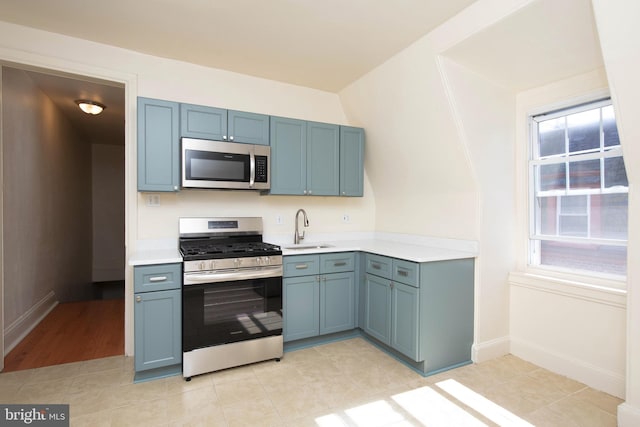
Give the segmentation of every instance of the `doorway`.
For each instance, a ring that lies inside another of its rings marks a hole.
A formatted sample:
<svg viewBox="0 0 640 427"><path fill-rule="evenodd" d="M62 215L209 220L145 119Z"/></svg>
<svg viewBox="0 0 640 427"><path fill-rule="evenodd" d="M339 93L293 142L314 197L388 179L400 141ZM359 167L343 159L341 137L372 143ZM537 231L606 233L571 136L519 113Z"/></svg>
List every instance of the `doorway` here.
<svg viewBox="0 0 640 427"><path fill-rule="evenodd" d="M120 354L124 354L125 208L125 86L121 84L75 75L25 67L2 66L2 148L4 189L2 215L3 267L4 349L18 348L18 342L25 342L29 332L34 333L53 316L58 326L64 323L59 316L61 311L75 312L76 316L65 329L69 331L88 330L87 338L60 345L60 351L68 351L69 346L96 346L90 330L78 314L83 312L92 323L99 319L99 300L112 307L107 312L117 312L120 340ZM91 116L81 112L76 103L79 98L99 101L107 107L101 115ZM96 336L101 333L99 326L93 325ZM78 348L77 355L91 355Z"/></svg>

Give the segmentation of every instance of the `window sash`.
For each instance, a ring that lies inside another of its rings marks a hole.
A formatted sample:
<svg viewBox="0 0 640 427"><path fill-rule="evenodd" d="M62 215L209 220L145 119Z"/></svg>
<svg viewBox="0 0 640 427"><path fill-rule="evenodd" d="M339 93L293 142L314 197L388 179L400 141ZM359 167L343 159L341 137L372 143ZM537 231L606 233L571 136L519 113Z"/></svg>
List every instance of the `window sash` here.
<svg viewBox="0 0 640 427"><path fill-rule="evenodd" d="M570 243L621 246L627 246L627 239L613 239L560 235L558 226L555 235L549 235L541 234L541 220L537 214L539 198L546 197L572 196L585 195L621 194L628 193L628 186L619 186L605 187L604 166L605 159L623 157L621 145L605 146L602 130L603 122L602 113L600 117L600 141L598 147L581 151L569 152L567 133L567 128L565 123L565 149L563 153L544 156L539 156L539 141L538 124L544 121L551 120L611 105L611 99L606 99L579 105L571 108L558 110L530 117L530 131L531 141L529 145L530 154L529 159L529 194L530 205L529 238L532 244L544 240ZM600 160L600 186L595 188L571 188L570 172L572 164L591 160ZM540 174L541 166L565 164L564 189L541 190L542 181ZM557 214L558 220L561 215L559 211Z"/></svg>

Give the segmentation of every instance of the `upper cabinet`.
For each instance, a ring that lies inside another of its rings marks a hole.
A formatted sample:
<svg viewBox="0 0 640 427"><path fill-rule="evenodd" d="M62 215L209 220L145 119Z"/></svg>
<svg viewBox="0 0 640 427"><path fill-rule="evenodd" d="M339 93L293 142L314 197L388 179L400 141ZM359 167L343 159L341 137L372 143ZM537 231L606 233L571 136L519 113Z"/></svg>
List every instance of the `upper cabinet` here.
<svg viewBox="0 0 640 427"><path fill-rule="evenodd" d="M137 129L138 191L172 192L179 190L180 180L180 169L179 112L179 103L146 98L138 98L137 111L138 125Z"/></svg>
<svg viewBox="0 0 640 427"><path fill-rule="evenodd" d="M264 145L269 145L269 116L260 114L223 109L189 104L180 104L180 115L181 119L180 136L184 137Z"/></svg>
<svg viewBox="0 0 640 427"><path fill-rule="evenodd" d="M364 166L364 144L365 138L364 133L364 129L360 128L345 126L340 126L340 196L363 196Z"/></svg>
<svg viewBox="0 0 640 427"><path fill-rule="evenodd" d="M271 188L267 193L277 195L363 196L365 135L362 128L299 120L190 104L138 97L138 191L163 192L172 192L180 190L181 165L180 158L180 141L181 137L271 146Z"/></svg>
<svg viewBox="0 0 640 427"><path fill-rule="evenodd" d="M364 133L363 129L277 117L271 117L271 161L272 169L270 194L291 195L350 196L362 196Z"/></svg>
<svg viewBox="0 0 640 427"><path fill-rule="evenodd" d="M339 194L339 159L340 155L339 138L339 126L331 124L312 122L307 122L307 148L306 171L306 186L308 195L330 196Z"/></svg>

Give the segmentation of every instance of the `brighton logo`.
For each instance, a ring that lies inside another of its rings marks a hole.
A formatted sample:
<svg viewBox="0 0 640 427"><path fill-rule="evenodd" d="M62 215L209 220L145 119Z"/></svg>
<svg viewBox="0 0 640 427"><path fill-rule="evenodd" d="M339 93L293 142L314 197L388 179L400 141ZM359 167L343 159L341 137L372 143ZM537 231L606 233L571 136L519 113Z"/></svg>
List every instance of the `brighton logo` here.
<svg viewBox="0 0 640 427"><path fill-rule="evenodd" d="M0 405L0 425L5 426L31 425L38 426L56 427L69 426L69 405L63 404L58 404L54 405Z"/></svg>

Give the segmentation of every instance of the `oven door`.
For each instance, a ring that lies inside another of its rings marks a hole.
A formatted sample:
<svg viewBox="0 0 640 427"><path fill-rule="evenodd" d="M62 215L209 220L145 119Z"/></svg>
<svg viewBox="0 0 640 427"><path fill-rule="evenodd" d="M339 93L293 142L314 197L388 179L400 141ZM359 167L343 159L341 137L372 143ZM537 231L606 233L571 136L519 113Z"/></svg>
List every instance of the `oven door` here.
<svg viewBox="0 0 640 427"><path fill-rule="evenodd" d="M183 286L183 352L206 347L277 335L282 335L282 277L271 277L246 280L240 280Z"/></svg>
<svg viewBox="0 0 640 427"><path fill-rule="evenodd" d="M269 179L268 156L270 152L270 147L247 144L202 140L182 138L182 187L188 188L251 189L269 189Z"/></svg>

